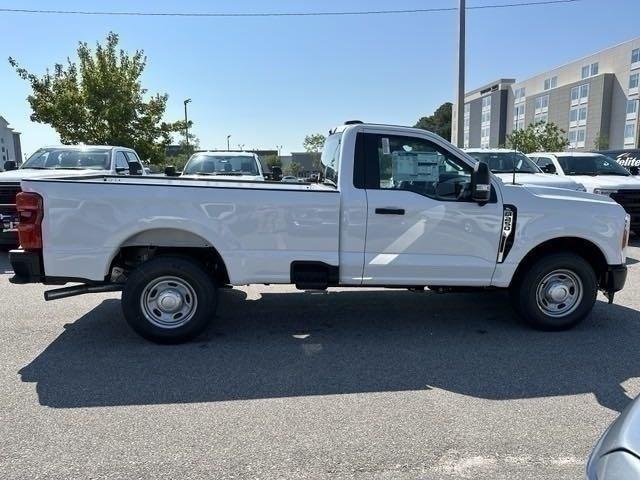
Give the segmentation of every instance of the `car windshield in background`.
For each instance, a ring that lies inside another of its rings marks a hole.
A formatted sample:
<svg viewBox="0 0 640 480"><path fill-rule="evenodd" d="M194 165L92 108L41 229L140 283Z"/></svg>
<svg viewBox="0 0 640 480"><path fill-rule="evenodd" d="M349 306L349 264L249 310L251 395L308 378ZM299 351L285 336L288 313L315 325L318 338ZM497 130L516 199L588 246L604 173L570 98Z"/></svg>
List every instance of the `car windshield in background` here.
<svg viewBox="0 0 640 480"><path fill-rule="evenodd" d="M590 176L603 175L630 176L628 171L611 158L603 155L577 156L564 156L558 155L557 157L561 167L566 175L592 175Z"/></svg>
<svg viewBox="0 0 640 480"><path fill-rule="evenodd" d="M259 175L257 168L256 161L253 156L227 156L207 154L195 154L189 161L185 167L183 174L216 175Z"/></svg>
<svg viewBox="0 0 640 480"><path fill-rule="evenodd" d="M515 162L515 169L517 173L541 173L541 170L527 157L523 154L518 152L469 152L470 155L479 161L487 163L492 173L509 173L513 172Z"/></svg>
<svg viewBox="0 0 640 480"><path fill-rule="evenodd" d="M109 157L110 151L102 149L74 149L52 148L38 150L22 165L21 169L83 169L108 170L110 166Z"/></svg>

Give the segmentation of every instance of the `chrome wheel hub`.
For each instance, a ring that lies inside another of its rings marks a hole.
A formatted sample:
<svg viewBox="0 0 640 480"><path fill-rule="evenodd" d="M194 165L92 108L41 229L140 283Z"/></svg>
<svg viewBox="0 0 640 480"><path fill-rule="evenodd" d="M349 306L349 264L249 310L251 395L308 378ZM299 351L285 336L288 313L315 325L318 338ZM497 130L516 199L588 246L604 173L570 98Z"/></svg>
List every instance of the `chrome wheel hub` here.
<svg viewBox="0 0 640 480"><path fill-rule="evenodd" d="M197 309L197 298L195 292L189 283L179 277L165 276L153 280L143 290L140 301L141 309L146 319L151 323L159 327L168 329L177 328L184 325L191 320Z"/></svg>
<svg viewBox="0 0 640 480"><path fill-rule="evenodd" d="M575 273L569 270L559 269L547 274L538 285L536 295L537 304L541 311L547 315L554 317L563 317L573 312L579 305L582 299L583 293L582 281Z"/></svg>

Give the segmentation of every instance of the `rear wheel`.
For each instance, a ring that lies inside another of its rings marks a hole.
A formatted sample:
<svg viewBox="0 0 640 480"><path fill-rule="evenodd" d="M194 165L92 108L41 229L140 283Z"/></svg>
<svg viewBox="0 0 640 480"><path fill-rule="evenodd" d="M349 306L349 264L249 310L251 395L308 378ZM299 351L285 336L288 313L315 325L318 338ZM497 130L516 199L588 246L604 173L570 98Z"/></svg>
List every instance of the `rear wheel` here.
<svg viewBox="0 0 640 480"><path fill-rule="evenodd" d="M125 285L122 296L122 307L126 320L135 331L146 339L159 343L179 343L195 338L206 328L214 315L217 304L217 290L213 278L196 262L188 257L158 257L143 264L132 272Z"/></svg>
<svg viewBox="0 0 640 480"><path fill-rule="evenodd" d="M569 329L576 325L586 317L592 309L597 295L597 280L595 272L589 263L581 257L570 253L557 253L539 259L529 269L511 288L511 294L514 306L526 322L534 328L549 331Z"/></svg>

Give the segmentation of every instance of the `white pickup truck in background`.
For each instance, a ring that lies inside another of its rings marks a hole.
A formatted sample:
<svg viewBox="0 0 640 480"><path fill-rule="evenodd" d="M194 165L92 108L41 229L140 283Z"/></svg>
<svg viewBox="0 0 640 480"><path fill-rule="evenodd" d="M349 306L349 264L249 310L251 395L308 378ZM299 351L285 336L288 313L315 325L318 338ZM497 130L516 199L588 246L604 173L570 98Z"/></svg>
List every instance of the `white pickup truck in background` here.
<svg viewBox="0 0 640 480"><path fill-rule="evenodd" d="M245 152L205 151L200 151L193 154L185 165L181 175L183 177L207 177L211 179L227 179L231 178L240 181L265 181L259 157L255 153Z"/></svg>
<svg viewBox="0 0 640 480"><path fill-rule="evenodd" d="M20 182L24 179L63 176L82 176L99 174L112 175L146 175L147 173L135 151L125 147L83 145L75 146L63 145L42 148L38 150L17 169L0 172L0 245L17 245L17 213L15 205L15 198L20 189Z"/></svg>
<svg viewBox="0 0 640 480"><path fill-rule="evenodd" d="M583 184L588 192L608 196L620 204L631 217L631 230L636 234L640 233L640 178L632 174L612 158L598 153L580 152L540 152L530 154L529 157L540 167L556 174L560 177L566 179L572 179Z"/></svg>
<svg viewBox="0 0 640 480"><path fill-rule="evenodd" d="M84 293L122 290L122 305L126 320L140 335L157 342L181 342L199 335L213 317L217 302L217 289L226 285L292 283L301 289L325 289L332 286L428 288L442 292L475 289L508 289L519 314L536 329L555 330L571 328L590 313L599 288L612 300L614 293L624 287L629 219L622 208L609 198L576 191L504 183L491 175L486 164L475 160L435 134L419 129L350 122L333 130L326 140L321 160L324 170L323 183L244 182L231 179L93 176L82 178L24 179L18 201L21 249L9 252L16 281L55 284L74 282L82 284L48 291L44 297L50 300Z"/></svg>
<svg viewBox="0 0 640 480"><path fill-rule="evenodd" d="M487 163L492 173L493 173L505 183L513 182L515 177L515 183L562 188L578 191L586 191L585 187L581 184L568 177L562 177L550 173L546 173L542 170L530 159L521 152L514 150L499 148L494 149L465 149L464 151L477 160Z"/></svg>

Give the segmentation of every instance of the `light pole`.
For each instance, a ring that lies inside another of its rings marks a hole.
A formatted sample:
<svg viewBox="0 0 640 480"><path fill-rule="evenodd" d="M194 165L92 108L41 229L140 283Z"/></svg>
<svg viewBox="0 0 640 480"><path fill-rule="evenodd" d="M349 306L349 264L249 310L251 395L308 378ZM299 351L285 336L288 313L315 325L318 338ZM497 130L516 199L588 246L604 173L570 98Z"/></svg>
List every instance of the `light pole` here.
<svg viewBox="0 0 640 480"><path fill-rule="evenodd" d="M459 21L458 66L458 76L457 99L456 107L457 119L456 117L457 147L464 147L464 111L465 89L465 18L466 0L459 0Z"/></svg>
<svg viewBox="0 0 640 480"><path fill-rule="evenodd" d="M281 151L283 147L282 145L276 145L277 150L278 154L278 157L282 156L281 155Z"/></svg>
<svg viewBox="0 0 640 480"><path fill-rule="evenodd" d="M183 101L184 105L185 125L185 141L187 149L189 147L188 126L187 104L191 102L190 98L187 99Z"/></svg>
<svg viewBox="0 0 640 480"><path fill-rule="evenodd" d="M230 151L230 141L231 135L227 135L227 151Z"/></svg>

